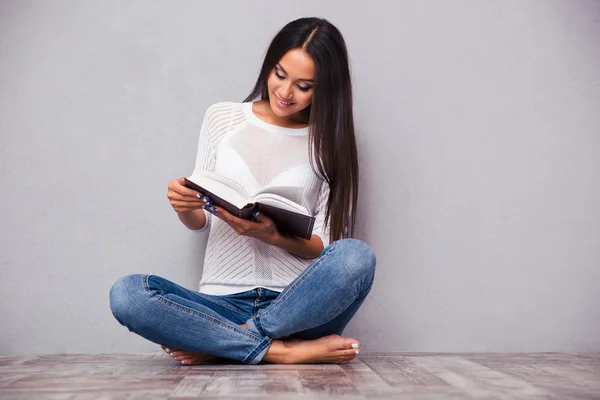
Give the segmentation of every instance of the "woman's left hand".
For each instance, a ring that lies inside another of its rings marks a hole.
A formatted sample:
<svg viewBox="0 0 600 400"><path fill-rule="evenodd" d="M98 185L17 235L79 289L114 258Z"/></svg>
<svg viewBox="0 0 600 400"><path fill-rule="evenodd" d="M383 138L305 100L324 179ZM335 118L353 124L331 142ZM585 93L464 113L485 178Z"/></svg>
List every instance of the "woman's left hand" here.
<svg viewBox="0 0 600 400"><path fill-rule="evenodd" d="M261 213L255 212L255 218L257 221L252 221L241 219L233 215L221 207L217 207L217 212L213 211L212 206L207 206L206 209L224 221L232 227L238 235L253 237L269 244L273 243L279 234L279 233L273 220Z"/></svg>

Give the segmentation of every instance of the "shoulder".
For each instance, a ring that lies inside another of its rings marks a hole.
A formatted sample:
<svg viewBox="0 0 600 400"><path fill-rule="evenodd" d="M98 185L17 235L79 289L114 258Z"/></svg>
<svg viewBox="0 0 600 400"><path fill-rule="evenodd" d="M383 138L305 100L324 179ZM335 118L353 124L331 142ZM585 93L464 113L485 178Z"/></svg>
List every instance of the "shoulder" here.
<svg viewBox="0 0 600 400"><path fill-rule="evenodd" d="M222 115L234 114L238 113L243 110L244 103L235 102L227 101L221 101L223 102L218 102L210 105L207 109L205 115L211 117L219 115L224 116Z"/></svg>
<svg viewBox="0 0 600 400"><path fill-rule="evenodd" d="M244 105L247 103L242 103L226 101L222 101L210 105L206 110L204 115L203 124L208 132L211 134L219 132L227 132L241 125L246 119Z"/></svg>

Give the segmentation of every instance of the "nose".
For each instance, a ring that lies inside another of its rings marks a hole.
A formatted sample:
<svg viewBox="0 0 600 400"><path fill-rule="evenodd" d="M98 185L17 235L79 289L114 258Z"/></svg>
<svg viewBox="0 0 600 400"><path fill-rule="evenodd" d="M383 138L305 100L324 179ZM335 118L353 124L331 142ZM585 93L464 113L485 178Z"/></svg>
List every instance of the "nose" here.
<svg viewBox="0 0 600 400"><path fill-rule="evenodd" d="M285 100L290 100L292 96L292 84L288 84L286 87L286 85L282 85L281 97Z"/></svg>

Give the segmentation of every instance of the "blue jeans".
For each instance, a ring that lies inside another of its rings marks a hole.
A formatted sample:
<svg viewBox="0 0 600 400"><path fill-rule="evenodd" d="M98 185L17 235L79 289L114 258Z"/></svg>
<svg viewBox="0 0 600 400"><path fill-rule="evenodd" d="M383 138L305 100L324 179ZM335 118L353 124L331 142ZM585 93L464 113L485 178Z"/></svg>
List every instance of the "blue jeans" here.
<svg viewBox="0 0 600 400"><path fill-rule="evenodd" d="M347 238L333 242L323 250L319 256L280 293L263 288L222 296L205 294L187 289L157 275L133 274L120 278L110 289L110 307L116 320L133 332L153 342L167 347L214 355L251 364L258 364L266 353L273 339L292 337L303 339L313 339L332 334L341 334L368 294L374 280L376 260L375 253L366 243L356 239ZM241 327L245 323L249 329Z"/></svg>

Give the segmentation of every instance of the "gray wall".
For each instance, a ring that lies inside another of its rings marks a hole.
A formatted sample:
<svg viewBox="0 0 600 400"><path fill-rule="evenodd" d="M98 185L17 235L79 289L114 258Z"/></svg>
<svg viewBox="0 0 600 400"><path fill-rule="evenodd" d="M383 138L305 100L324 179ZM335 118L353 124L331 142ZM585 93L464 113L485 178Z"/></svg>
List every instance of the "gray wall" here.
<svg viewBox="0 0 600 400"><path fill-rule="evenodd" d="M0 1L0 227L1 355L61 353L160 352L160 348L120 326L109 311L108 292L115 279L130 273L156 273L195 291L200 278L206 236L186 230L166 199L168 181L191 173L204 110L215 101L241 101L250 91L270 39L287 22L302 16L323 16L339 27L348 43L355 86L355 112L361 167L358 237L369 243L379 256L375 288L346 331L370 351L600 351L600 1L401 1L274 2L126 1Z"/></svg>

